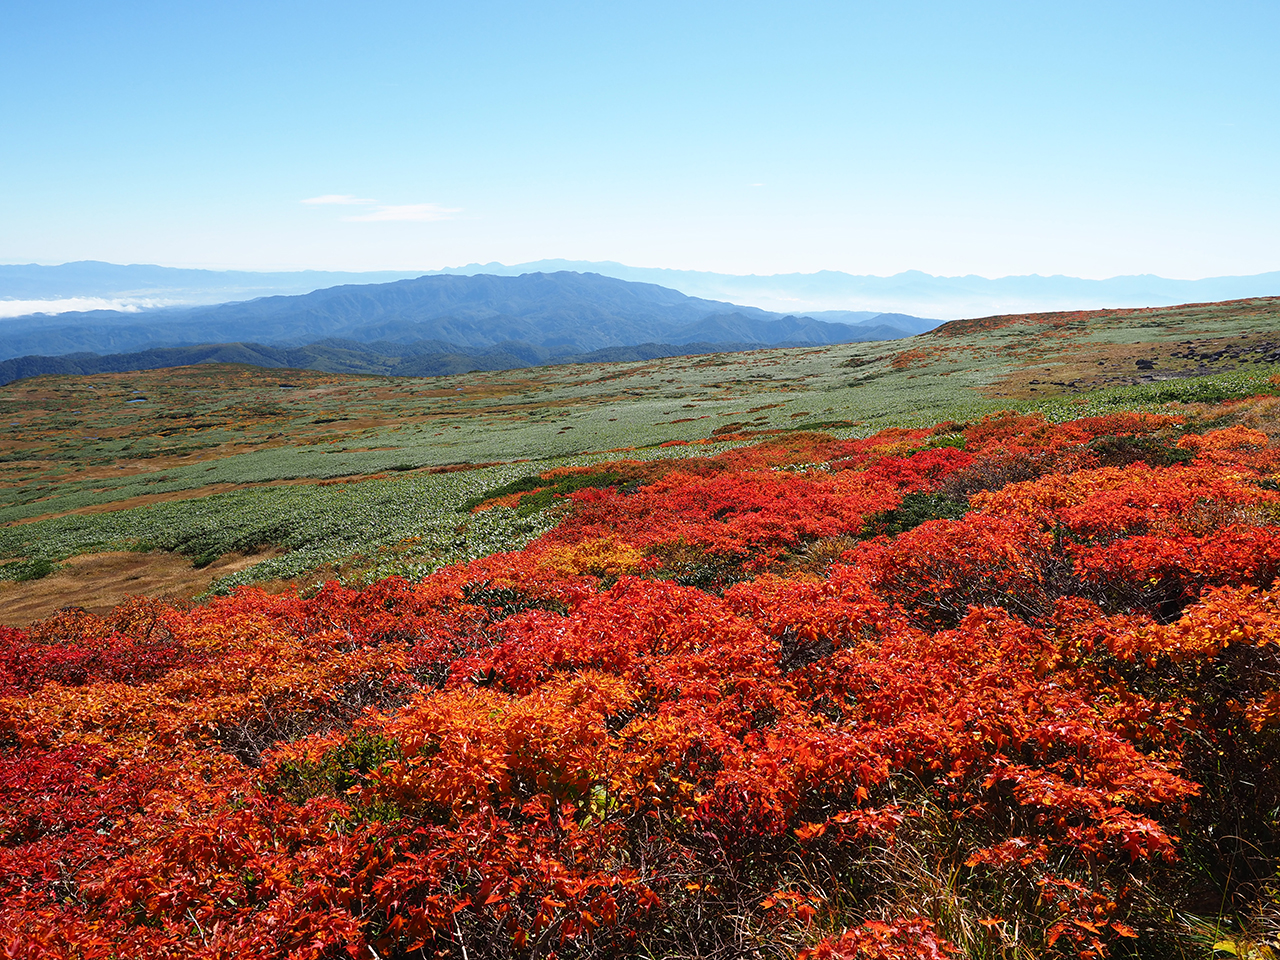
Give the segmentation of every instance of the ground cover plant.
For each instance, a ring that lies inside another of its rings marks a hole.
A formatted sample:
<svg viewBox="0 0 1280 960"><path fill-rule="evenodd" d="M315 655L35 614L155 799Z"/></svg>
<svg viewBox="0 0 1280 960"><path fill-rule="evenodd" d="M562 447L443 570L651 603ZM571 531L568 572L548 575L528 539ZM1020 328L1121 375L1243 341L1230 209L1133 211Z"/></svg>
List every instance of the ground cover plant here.
<svg viewBox="0 0 1280 960"><path fill-rule="evenodd" d="M198 606L136 598L103 617L67 609L24 630L0 630L0 925L8 955L40 957L759 957L856 958L1208 956L1213 948L1261 958L1280 909L1276 864L1280 854L1280 451L1274 439L1280 399L1267 393L1176 413L1118 411L1068 420L1014 411L854 437L806 430L753 436L738 423L733 447L672 446L682 457L643 459L630 452L494 478L458 501L459 521L507 516L558 520L525 545L408 578L273 594L249 585Z"/></svg>

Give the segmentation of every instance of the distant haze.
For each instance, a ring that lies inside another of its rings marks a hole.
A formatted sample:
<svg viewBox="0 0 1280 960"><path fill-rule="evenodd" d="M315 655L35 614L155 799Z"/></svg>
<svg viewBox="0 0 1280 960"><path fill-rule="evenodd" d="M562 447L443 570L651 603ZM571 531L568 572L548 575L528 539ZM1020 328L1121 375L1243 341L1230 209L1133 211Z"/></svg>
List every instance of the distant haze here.
<svg viewBox="0 0 1280 960"><path fill-rule="evenodd" d="M1280 295L1280 271L1250 276L1182 280L1148 276L1128 276L1097 280L1061 276L939 277L913 270L888 277L860 276L835 271L757 276L630 266L618 263L555 259L515 264L487 263L433 270L363 272L291 272L213 271L84 261L59 265L0 265L0 318L29 314L93 310L136 310L178 304L210 304L277 295L296 295L343 284L384 283L433 273L514 276L526 273L569 271L658 284L694 297L746 305L781 314L818 314L828 311L905 314L944 320L1007 313L1156 306Z"/></svg>
<svg viewBox="0 0 1280 960"><path fill-rule="evenodd" d="M861 276L835 271L757 276L742 276L694 271L631 267L616 263L544 260L510 266L499 264L472 264L442 272L465 274L489 273L502 275L563 270L593 272L622 279L661 284L691 296L748 305L776 312L813 314L825 311L893 312L948 320L1002 314L1170 305L1280 295L1280 271L1251 276L1182 280L1148 276L1125 276L1099 280L1060 276L1014 276L991 279L978 276L940 277L913 270L887 277Z"/></svg>

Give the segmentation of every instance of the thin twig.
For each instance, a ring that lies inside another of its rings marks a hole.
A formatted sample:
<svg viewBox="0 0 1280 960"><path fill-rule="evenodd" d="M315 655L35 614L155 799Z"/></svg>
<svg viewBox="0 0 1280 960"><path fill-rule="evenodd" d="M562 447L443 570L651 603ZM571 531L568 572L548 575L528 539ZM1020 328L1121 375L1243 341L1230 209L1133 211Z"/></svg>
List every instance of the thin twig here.
<svg viewBox="0 0 1280 960"><path fill-rule="evenodd" d="M468 952L458 923L456 914L455 913L453 920L459 943L462 952L463 960L469 960Z"/></svg>

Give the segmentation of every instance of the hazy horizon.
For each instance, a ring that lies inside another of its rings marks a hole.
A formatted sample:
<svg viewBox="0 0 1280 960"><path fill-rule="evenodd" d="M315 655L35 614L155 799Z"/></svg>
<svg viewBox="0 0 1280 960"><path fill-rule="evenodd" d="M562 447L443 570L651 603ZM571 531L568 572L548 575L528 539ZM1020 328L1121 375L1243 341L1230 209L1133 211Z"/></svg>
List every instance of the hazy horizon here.
<svg viewBox="0 0 1280 960"><path fill-rule="evenodd" d="M784 313L862 312L893 313L944 320L1004 313L1033 313L1060 310L1166 306L1182 303L1280 295L1280 272L1187 280L1145 274L1096 279L1063 276L940 277L913 270L886 277L826 271L805 274L741 275L638 267L612 262L590 262L555 259L508 265L494 262L438 270L372 273L215 271L84 261L49 266L0 264L0 319L96 310L143 311L157 307L205 304L254 299L262 296L295 295L344 284L378 283L442 274L515 276L520 273L570 271L598 273L623 280L661 285L691 296Z"/></svg>
<svg viewBox="0 0 1280 960"><path fill-rule="evenodd" d="M765 272L738 272L700 269L696 267L629 263L611 259L599 260L574 259L558 256L546 256L538 259L509 263L498 260L460 262L434 266L403 267L383 266L360 268L345 266L264 267L153 261L115 261L92 257L63 260L51 259L11 259L0 261L0 267L40 266L47 267L66 266L81 263L99 263L114 266L140 266L179 270L205 271L214 273L291 274L319 273L326 274L368 274L387 273L425 275L466 271L480 273L487 267L509 268L544 263L552 263L609 265L631 269L677 273L710 273L741 277L813 276L830 273L885 279L912 274L920 274L939 279L963 279L972 277L992 281L1025 277L1056 278L1102 281L1132 277L1149 276L1178 281L1194 281L1227 277L1248 277L1280 272L1280 263L1273 269L1239 273L1200 274L1187 276L1155 272L1090 275L1051 271L1033 271L1018 273L935 273L916 267L908 267L889 273L856 272L844 269L826 268Z"/></svg>

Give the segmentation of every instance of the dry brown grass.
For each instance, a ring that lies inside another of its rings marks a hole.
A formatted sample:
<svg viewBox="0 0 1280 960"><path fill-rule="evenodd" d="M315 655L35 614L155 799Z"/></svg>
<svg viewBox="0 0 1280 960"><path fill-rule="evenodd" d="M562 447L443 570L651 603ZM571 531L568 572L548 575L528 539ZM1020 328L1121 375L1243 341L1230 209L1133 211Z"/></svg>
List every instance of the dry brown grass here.
<svg viewBox="0 0 1280 960"><path fill-rule="evenodd" d="M190 558L180 554L157 551L145 553L122 551L83 555L69 559L53 573L41 579L22 582L0 581L0 625L24 627L67 606L81 607L94 614L105 615L129 596L140 595L169 599L188 599L206 591L215 579L238 571L269 557L283 552L276 547L251 554L229 554L200 569L193 568Z"/></svg>

